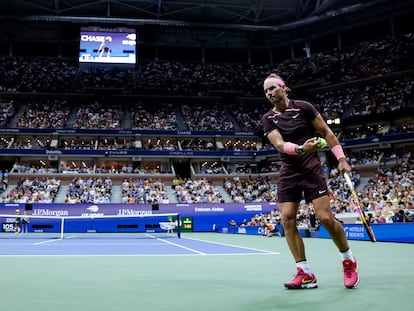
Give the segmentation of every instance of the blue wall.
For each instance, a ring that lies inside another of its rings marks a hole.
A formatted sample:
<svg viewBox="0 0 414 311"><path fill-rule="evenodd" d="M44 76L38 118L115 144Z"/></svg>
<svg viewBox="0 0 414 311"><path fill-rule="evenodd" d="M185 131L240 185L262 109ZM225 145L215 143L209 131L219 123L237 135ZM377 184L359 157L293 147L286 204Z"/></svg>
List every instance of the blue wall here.
<svg viewBox="0 0 414 311"><path fill-rule="evenodd" d="M414 223L394 223L392 224L372 224L372 228L375 234L377 241L386 242L401 242L414 243ZM370 240L363 226L359 224L343 224L346 233L349 240L364 240L368 241ZM329 234L324 227L321 227L319 234L319 238L330 238Z"/></svg>
<svg viewBox="0 0 414 311"><path fill-rule="evenodd" d="M215 230L221 232L225 231L235 233L261 235L261 227L253 227L231 228L228 224L229 220L233 219L238 223L257 214L267 213L278 208L276 203L217 204L160 204L158 211L153 211L150 204L131 205L125 204L40 204L31 205L31 210L27 210L27 215L44 216L85 216L85 221L68 222L65 232L84 232L88 230L95 230L99 232L143 232L161 220L152 217L144 221L136 228L125 228L125 225L131 224L131 220L125 219L110 220L106 219L94 222L91 218L101 215L153 215L159 213L180 213L181 218L189 217L193 219L193 232L207 232ZM414 223L400 223L396 224L373 224L372 227L378 241L389 242L403 242L414 243ZM343 224L349 240L370 240L362 225L358 224ZM14 215L16 209L20 209L21 213L28 207L24 204L14 203L0 203L0 214ZM54 226L51 228L44 228L45 231L51 230L55 231L59 223L55 220L41 220L42 224ZM321 227L320 231L311 236L323 238L331 238L325 229ZM0 223L11 223L14 219L7 219L0 217ZM40 221L33 219L28 230L33 231L32 225ZM302 236L307 237L309 232L301 231Z"/></svg>
<svg viewBox="0 0 414 311"><path fill-rule="evenodd" d="M249 219L256 214L267 213L278 208L276 203L257 203L235 204L160 204L158 210L154 211L151 204L47 204L35 203L30 206L31 209L26 211L28 215L38 216L61 217L80 216L85 217L85 221L68 222L65 232L84 232L87 225L91 218L98 218L99 216L118 215L134 215L138 216L143 215L153 215L161 213L179 213L182 218L188 217L193 218L193 231L203 232L216 230L228 226L228 222L233 219L239 224L245 219ZM27 208L26 204L12 203L2 203L0 206L0 214L14 215L17 208L22 214ZM102 219L95 222L101 232L113 232L114 227L116 228L118 224L125 224L125 220L108 221ZM42 220L42 224L53 224L54 228L49 230L55 230L56 224L56 220ZM137 232L136 228L129 228L129 230L123 229L123 232ZM39 221L34 218L31 224ZM7 222L13 222L13 218L11 217ZM0 218L0 222L5 222L4 218ZM140 226L138 231L145 227ZM154 223L151 219L149 224ZM31 225L28 230L32 231Z"/></svg>

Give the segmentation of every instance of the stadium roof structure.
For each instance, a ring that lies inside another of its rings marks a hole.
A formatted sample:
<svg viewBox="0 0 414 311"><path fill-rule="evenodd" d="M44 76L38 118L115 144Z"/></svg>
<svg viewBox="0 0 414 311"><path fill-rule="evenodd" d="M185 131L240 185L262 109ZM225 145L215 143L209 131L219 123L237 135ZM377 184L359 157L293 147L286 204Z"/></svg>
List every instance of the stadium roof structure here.
<svg viewBox="0 0 414 311"><path fill-rule="evenodd" d="M0 40L9 42L31 40L59 41L78 39L68 34L67 28L72 25L111 27L136 27L142 35L140 39L145 44L180 46L217 47L265 47L287 44L310 36L339 31L365 23L397 17L402 14L414 13L413 0L239 0L64 0L0 0Z"/></svg>

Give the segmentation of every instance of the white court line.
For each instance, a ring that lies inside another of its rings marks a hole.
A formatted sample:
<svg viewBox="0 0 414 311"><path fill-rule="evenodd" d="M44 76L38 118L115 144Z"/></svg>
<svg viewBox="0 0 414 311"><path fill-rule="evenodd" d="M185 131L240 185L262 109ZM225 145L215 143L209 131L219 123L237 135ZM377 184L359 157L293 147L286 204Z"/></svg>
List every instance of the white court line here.
<svg viewBox="0 0 414 311"><path fill-rule="evenodd" d="M39 254L35 255L31 254L24 254L20 255L14 254L9 254L1 255L0 253L0 258L5 257L185 257L206 256L216 257L223 256L250 256L261 255L259 256L268 255L275 255L271 253L238 253L216 254L193 254L65 254Z"/></svg>
<svg viewBox="0 0 414 311"><path fill-rule="evenodd" d="M34 243L31 245L38 245L45 244L53 242L63 240L60 238L58 239L48 240L40 242Z"/></svg>
<svg viewBox="0 0 414 311"><path fill-rule="evenodd" d="M52 239L40 242L34 243L31 245L40 245L50 243L56 241L60 241L64 239L62 238L58 238L56 239ZM70 236L68 237L63 238L65 239L71 239L77 237L75 236Z"/></svg>
<svg viewBox="0 0 414 311"><path fill-rule="evenodd" d="M183 249L188 250L197 254L204 255L206 255L206 253L198 251L194 249L190 248L174 243L170 242L171 241L164 240L160 238L157 238L157 240L161 241L168 244L178 247Z"/></svg>
<svg viewBox="0 0 414 311"><path fill-rule="evenodd" d="M191 238L186 237L182 237L182 239L186 239L190 240L199 241L207 243L220 245L232 247L246 249L255 251L263 253L276 254L281 254L278 252L276 252L259 249L248 247L236 245L224 243L219 242L215 242L201 239Z"/></svg>
<svg viewBox="0 0 414 311"><path fill-rule="evenodd" d="M104 247L109 246L162 246L166 247L167 245L157 242L159 243L152 243L132 242L126 242L118 243L111 242L109 243L102 241L102 243L80 243L76 242L61 244L61 245L65 247L82 246ZM17 246L22 244L6 244L9 246ZM32 244L30 245L34 245L36 244Z"/></svg>

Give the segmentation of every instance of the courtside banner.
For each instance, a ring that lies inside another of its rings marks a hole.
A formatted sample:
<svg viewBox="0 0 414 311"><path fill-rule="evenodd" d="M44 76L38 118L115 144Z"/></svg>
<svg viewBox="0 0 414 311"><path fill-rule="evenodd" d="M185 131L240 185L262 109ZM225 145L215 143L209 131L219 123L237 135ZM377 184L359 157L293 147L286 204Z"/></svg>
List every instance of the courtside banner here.
<svg viewBox="0 0 414 311"><path fill-rule="evenodd" d="M62 204L31 203L31 210L27 211L29 215L46 216L82 216L105 215L140 215L162 213L182 213L190 216L220 214L241 214L245 215L267 213L273 210L277 209L277 203L262 203L224 204L220 203L216 204L159 204L159 209L153 212L151 204ZM16 209L25 210L26 204L22 203L0 203L0 214L14 214Z"/></svg>
<svg viewBox="0 0 414 311"><path fill-rule="evenodd" d="M414 223L390 223L388 224L372 224L372 226L375 231L377 241L388 242L397 242L414 243ZM366 232L362 224L343 224L344 229L349 240L363 240L370 241L369 237ZM330 238L329 234L323 226L321 226L320 231L319 238Z"/></svg>
<svg viewBox="0 0 414 311"><path fill-rule="evenodd" d="M238 223L247 220L256 215L265 214L277 209L277 203L214 204L159 204L157 210L153 210L152 204L50 204L32 203L28 210L26 204L18 203L0 203L0 214L15 214L15 210L26 211L28 215L65 217L66 216L80 216L92 218L97 216L114 215L132 215L136 216L143 215L151 215L159 213L180 213L182 218L187 217L192 217L194 222L193 231L213 231L213 228L221 228L228 225L229 220L233 219Z"/></svg>
<svg viewBox="0 0 414 311"><path fill-rule="evenodd" d="M225 227L221 228L220 232L222 233L235 234L256 235L263 235L264 231L262 226L238 226L234 227L230 226ZM278 228L279 232L283 235L283 227L280 225L275 226Z"/></svg>
<svg viewBox="0 0 414 311"><path fill-rule="evenodd" d="M196 156L203 157L208 156L227 157L232 156L236 157L240 156L251 157L256 155L259 153L252 151L203 151L181 150L176 150L172 151L166 150L136 150L132 149L124 150L114 150L74 149L0 149L0 154L29 155L52 155L56 156L67 155L101 155L110 156L114 155L137 156L189 156L191 157ZM276 151L267 151L267 153L274 154Z"/></svg>
<svg viewBox="0 0 414 311"><path fill-rule="evenodd" d="M16 133L47 134L73 134L104 135L108 134L113 135L134 135L138 134L145 135L156 135L179 136L208 136L217 135L226 136L249 137L258 136L260 133L249 131L245 132L241 131L192 131L170 130L122 130L124 129L114 130L80 129L49 129L15 128L0 128L0 133L9 133L11 134ZM404 133L379 137L358 139L345 141L341 144L344 146L348 146L361 145L386 142L390 142L398 140L405 140L414 138L414 132Z"/></svg>
<svg viewBox="0 0 414 311"><path fill-rule="evenodd" d="M116 129L112 130L104 129L105 130L91 129L44 129L22 128L0 128L0 133L23 133L46 134L78 134L101 135L108 134L115 135L113 134L122 135L133 135L137 134L150 135L157 135L180 136L209 136L214 135L246 137L251 137L259 135L257 132L247 131L249 132L241 131L203 131L159 130L125 130L121 129L117 130Z"/></svg>

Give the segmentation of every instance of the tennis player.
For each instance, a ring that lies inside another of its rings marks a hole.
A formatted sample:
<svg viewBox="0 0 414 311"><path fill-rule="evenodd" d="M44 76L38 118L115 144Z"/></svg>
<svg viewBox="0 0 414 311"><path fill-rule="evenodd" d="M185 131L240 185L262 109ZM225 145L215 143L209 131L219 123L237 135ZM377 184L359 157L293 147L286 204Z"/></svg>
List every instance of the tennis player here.
<svg viewBox="0 0 414 311"><path fill-rule="evenodd" d="M341 254L344 274L344 286L351 289L359 284L359 278L356 261L349 246L344 229L334 218L330 208L330 203L326 181L318 154L318 140L315 136L317 132L324 137L338 161L338 168L341 173L350 172L351 168L347 161L342 148L337 138L313 105L305 101L289 99L286 92L290 91L281 77L275 74L270 74L264 81L264 93L269 102L273 104L273 108L262 117L262 121L265 135L280 153L282 163L278 185L278 202L287 243L297 265L297 274L292 280L284 284L287 289L315 288L318 286L316 277L312 272L306 258L304 243L296 225L296 217L302 196L308 202L312 202L317 217L329 233Z"/></svg>
<svg viewBox="0 0 414 311"><path fill-rule="evenodd" d="M14 225L15 227L15 233L20 233L21 231L21 224L22 218L20 214L20 210L18 209L15 210L16 216Z"/></svg>

